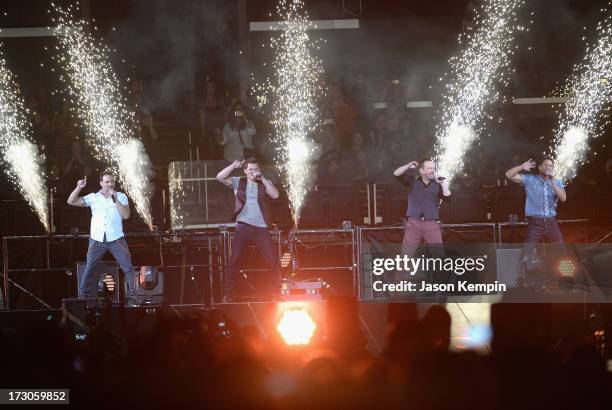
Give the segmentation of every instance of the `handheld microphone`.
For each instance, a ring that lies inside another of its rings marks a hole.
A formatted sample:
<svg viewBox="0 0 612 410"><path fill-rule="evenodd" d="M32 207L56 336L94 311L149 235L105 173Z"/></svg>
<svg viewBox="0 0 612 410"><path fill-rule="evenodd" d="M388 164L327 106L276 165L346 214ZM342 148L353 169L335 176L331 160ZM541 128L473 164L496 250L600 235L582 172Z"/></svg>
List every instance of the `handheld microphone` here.
<svg viewBox="0 0 612 410"><path fill-rule="evenodd" d="M440 176L436 178L438 180L436 181L441 181L446 180L446 177L445 177Z"/></svg>
<svg viewBox="0 0 612 410"><path fill-rule="evenodd" d="M113 203L116 203L116 199L114 194L111 195L111 196Z"/></svg>

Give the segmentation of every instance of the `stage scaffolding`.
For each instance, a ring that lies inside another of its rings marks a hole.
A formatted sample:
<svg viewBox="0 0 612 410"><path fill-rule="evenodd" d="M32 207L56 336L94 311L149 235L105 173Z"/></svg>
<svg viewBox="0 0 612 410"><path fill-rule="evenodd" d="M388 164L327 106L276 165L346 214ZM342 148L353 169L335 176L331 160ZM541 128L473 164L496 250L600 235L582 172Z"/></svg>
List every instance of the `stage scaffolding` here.
<svg viewBox="0 0 612 410"><path fill-rule="evenodd" d="M389 235L389 250L399 251L403 229L402 225L378 226L353 226L346 224L334 229L304 229L281 231L276 227L270 231L280 259L283 254L294 252L300 264L295 273L287 269L282 270L283 276L289 279L302 280L320 279L327 283L332 293L350 295L362 300L376 301L368 283L371 279L371 264L367 264L372 255L371 246L365 244L372 235ZM220 303L223 297L223 282L231 251L234 228L229 225L198 231L182 231L166 233L139 233L126 235L135 266L155 265L168 276L178 279L173 299L169 303L179 304L194 303L209 305ZM88 235L71 235L6 236L2 240L3 272L3 296L5 309L13 309L11 291L27 293L41 307L51 307L49 303L15 279L14 275L26 272L43 275L50 272L75 278L75 262L84 259ZM444 237L459 235L453 242L458 243L467 237L461 235L479 235L479 241L485 243L494 250L505 246L504 233L511 229L524 229L525 222L508 223L491 223L441 224ZM583 236L587 239L588 219L559 221L561 226L576 225L585 231ZM254 257L246 265L242 271L243 276L263 270ZM75 286L69 287L64 297L76 297ZM33 243L38 243L38 254L29 250ZM13 266L12 262L18 258L22 266ZM293 240L293 250L289 249ZM189 291L193 294L189 300ZM191 277L192 286L188 283Z"/></svg>

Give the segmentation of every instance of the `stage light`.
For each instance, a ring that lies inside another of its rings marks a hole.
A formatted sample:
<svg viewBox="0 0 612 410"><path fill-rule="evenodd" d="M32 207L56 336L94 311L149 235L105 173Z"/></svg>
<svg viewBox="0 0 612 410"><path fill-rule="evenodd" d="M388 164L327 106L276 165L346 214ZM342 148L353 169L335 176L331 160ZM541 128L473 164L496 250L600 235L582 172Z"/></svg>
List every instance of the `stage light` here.
<svg viewBox="0 0 612 410"><path fill-rule="evenodd" d="M276 327L277 330L287 345L307 345L310 341L317 327L315 322L309 312L304 307L293 307L283 311Z"/></svg>
<svg viewBox="0 0 612 410"><path fill-rule="evenodd" d="M281 268L286 268L290 265L291 261L291 254L290 252L286 252L282 255L281 260Z"/></svg>
<svg viewBox="0 0 612 410"><path fill-rule="evenodd" d="M110 273L103 273L100 278L98 282L97 289L97 293L98 297L107 298L110 302L115 292L117 284L114 276Z"/></svg>
<svg viewBox="0 0 612 410"><path fill-rule="evenodd" d="M280 299L286 301L305 301L322 300L323 296L321 293L321 289L325 288L329 288L329 284L318 278L317 279L300 281L286 279L281 282Z"/></svg>
<svg viewBox="0 0 612 410"><path fill-rule="evenodd" d="M578 269L575 261L570 258L565 257L556 261L554 265L554 272L557 277L557 283L559 287L562 291L568 292L574 289L575 285L575 279Z"/></svg>
<svg viewBox="0 0 612 410"><path fill-rule="evenodd" d="M103 277L102 281L105 285L109 293L114 293L116 286L115 280L113 275L110 273L106 273Z"/></svg>
<svg viewBox="0 0 612 410"><path fill-rule="evenodd" d="M132 293L130 294L131 299L130 303L134 305L161 305L164 300L164 273L158 270L157 266L141 266L140 270L135 270L133 277L126 280L131 280L129 289ZM129 294L128 288L127 286L125 289L126 294ZM192 269L192 281L194 279Z"/></svg>
<svg viewBox="0 0 612 410"><path fill-rule="evenodd" d="M555 269L557 274L563 277L569 277L567 276L573 277L577 270L577 268L573 260L568 258L564 258L556 262Z"/></svg>

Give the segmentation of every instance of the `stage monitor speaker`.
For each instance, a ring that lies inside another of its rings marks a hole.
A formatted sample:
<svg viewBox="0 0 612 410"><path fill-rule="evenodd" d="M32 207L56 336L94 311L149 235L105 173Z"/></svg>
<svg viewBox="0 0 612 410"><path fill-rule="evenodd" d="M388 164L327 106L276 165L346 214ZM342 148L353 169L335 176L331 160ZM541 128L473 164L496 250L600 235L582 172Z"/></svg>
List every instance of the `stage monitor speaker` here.
<svg viewBox="0 0 612 410"><path fill-rule="evenodd" d="M497 249L497 281L501 283L506 284L508 288L515 288L517 283L521 266L522 249Z"/></svg>
<svg viewBox="0 0 612 410"><path fill-rule="evenodd" d="M108 289L109 288L111 300L113 304L120 304L120 280L118 272L118 266L116 262L102 261L95 266L93 270L95 275L98 275L98 280L96 289L101 286L101 282L105 282ZM81 283L85 268L86 262L77 262L77 285L79 289L78 294L80 299L82 296L79 284Z"/></svg>

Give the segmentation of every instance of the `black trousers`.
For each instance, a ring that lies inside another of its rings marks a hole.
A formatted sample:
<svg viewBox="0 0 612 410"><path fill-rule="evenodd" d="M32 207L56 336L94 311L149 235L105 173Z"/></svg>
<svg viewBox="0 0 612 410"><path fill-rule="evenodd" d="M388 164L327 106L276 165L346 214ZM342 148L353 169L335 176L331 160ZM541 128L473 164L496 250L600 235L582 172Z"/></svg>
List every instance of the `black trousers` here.
<svg viewBox="0 0 612 410"><path fill-rule="evenodd" d="M274 248L270 234L267 228L258 227L239 222L236 226L236 230L231 249L232 252L225 280L224 292L226 296L235 296L237 286L241 267L246 249L250 244L254 244L263 257L269 270L268 283L269 288L264 290L264 293L270 292L277 293L280 288L280 275L278 259L278 255Z"/></svg>

